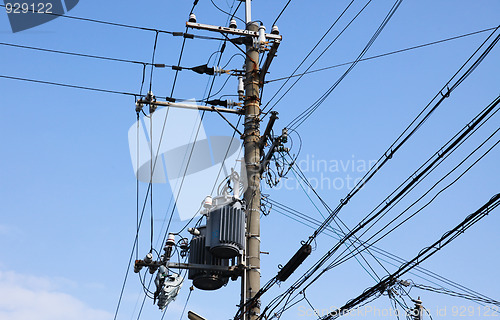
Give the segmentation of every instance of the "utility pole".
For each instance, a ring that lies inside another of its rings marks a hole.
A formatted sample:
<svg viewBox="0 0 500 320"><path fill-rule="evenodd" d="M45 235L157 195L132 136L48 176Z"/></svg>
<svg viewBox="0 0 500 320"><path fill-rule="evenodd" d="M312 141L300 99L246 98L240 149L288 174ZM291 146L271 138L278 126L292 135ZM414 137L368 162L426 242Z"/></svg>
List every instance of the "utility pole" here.
<svg viewBox="0 0 500 320"><path fill-rule="evenodd" d="M261 175L260 173L261 165L260 161L261 157L260 146L260 116L259 71L259 55L258 48L251 44L246 44L245 79L245 97L244 106L245 116L243 142L244 146L245 162L247 174L248 187L244 195L246 205L247 215L246 267L242 281L242 305L249 299L253 298L260 288L260 207L261 203L260 184ZM259 28L257 24L251 21L251 0L246 0L246 30L257 32ZM248 309L248 313L243 315L245 320L256 320L260 314L260 301L256 302Z"/></svg>
<svg viewBox="0 0 500 320"><path fill-rule="evenodd" d="M260 133L260 88L264 82L264 78L276 54L282 38L277 27L273 26L270 33L265 33L265 27L252 21L251 14L251 0L238 0L245 3L245 15L246 25L244 30L236 28L236 23L226 27L197 23L195 14L191 13L186 26L190 28L221 33L230 41L236 44L246 44L245 70L239 72L245 74L242 95L244 100L242 109L219 108L214 106L195 106L168 101L162 102L151 99L140 99L137 103L139 109L143 104L168 106L182 108L195 108L200 110L213 111L220 115L230 124L233 129L238 130L220 113L239 114L244 114L244 132L242 136L244 151L244 161L247 177L247 188L244 195L246 214L246 222L244 254L240 256L242 262L235 266L213 266L206 262L185 264L156 261L149 259L136 261L136 273L144 266L154 268L163 263L170 268L211 270L235 279L241 275L241 283L240 320L257 320L260 316L260 301L257 295L260 289L260 225L261 197L260 186L262 176L275 151L286 141L286 129L279 138L271 138L271 130L277 118L277 113L273 112L263 136ZM259 53L269 52L261 70L259 70ZM206 65L190 69L197 72L210 69ZM273 142L267 154L263 151L269 139ZM226 34L241 36L230 40ZM272 45L269 49L269 40L272 40ZM285 268L290 273L294 271L289 268Z"/></svg>

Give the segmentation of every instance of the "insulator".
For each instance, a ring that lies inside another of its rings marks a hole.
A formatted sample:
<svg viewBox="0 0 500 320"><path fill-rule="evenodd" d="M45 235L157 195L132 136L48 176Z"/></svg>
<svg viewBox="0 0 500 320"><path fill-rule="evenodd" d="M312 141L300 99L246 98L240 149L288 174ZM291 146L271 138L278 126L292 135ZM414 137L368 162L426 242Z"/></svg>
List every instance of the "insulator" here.
<svg viewBox="0 0 500 320"><path fill-rule="evenodd" d="M166 246L171 246L175 245L175 234L171 233L169 233L168 236L166 243Z"/></svg>
<svg viewBox="0 0 500 320"><path fill-rule="evenodd" d="M213 198L210 196L206 196L204 200L203 205L204 208L208 208L212 207L213 202Z"/></svg>
<svg viewBox="0 0 500 320"><path fill-rule="evenodd" d="M244 85L243 76L238 76L238 91L239 100L243 100L244 96Z"/></svg>
<svg viewBox="0 0 500 320"><path fill-rule="evenodd" d="M200 235L200 231L198 229L194 228L188 228L188 232L193 235L196 236Z"/></svg>
<svg viewBox="0 0 500 320"><path fill-rule="evenodd" d="M287 128L283 128L282 130L282 134L281 139L283 143L289 142L288 141L288 130Z"/></svg>
<svg viewBox="0 0 500 320"><path fill-rule="evenodd" d="M230 21L229 28L233 28L235 29L237 28L237 24L235 19L231 19Z"/></svg>
<svg viewBox="0 0 500 320"><path fill-rule="evenodd" d="M228 74L229 72L225 70L220 67L213 67L214 71L214 73L215 75Z"/></svg>
<svg viewBox="0 0 500 320"><path fill-rule="evenodd" d="M265 49L266 41L266 37L265 30L266 30L265 26L260 26L258 32L258 45L261 50L263 50Z"/></svg>
<svg viewBox="0 0 500 320"><path fill-rule="evenodd" d="M279 35L279 30L277 26L275 25L273 25L271 32L271 34Z"/></svg>
<svg viewBox="0 0 500 320"><path fill-rule="evenodd" d="M196 19L196 15L193 13L191 13L189 17L189 20L187 21L194 23L198 22L197 21Z"/></svg>
<svg viewBox="0 0 500 320"><path fill-rule="evenodd" d="M146 264L150 264L152 261L153 257L152 253L148 253L144 259L144 263Z"/></svg>

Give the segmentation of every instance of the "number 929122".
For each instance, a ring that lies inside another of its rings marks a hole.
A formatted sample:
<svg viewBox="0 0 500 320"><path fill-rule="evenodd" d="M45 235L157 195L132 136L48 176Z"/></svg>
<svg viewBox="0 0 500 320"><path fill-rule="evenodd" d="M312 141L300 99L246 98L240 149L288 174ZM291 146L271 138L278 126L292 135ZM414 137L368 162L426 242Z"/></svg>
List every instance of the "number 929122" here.
<svg viewBox="0 0 500 320"><path fill-rule="evenodd" d="M7 14L20 14L33 13L48 14L52 13L52 3L45 3L41 2L37 3L22 3L16 2L14 3L6 3L5 6Z"/></svg>

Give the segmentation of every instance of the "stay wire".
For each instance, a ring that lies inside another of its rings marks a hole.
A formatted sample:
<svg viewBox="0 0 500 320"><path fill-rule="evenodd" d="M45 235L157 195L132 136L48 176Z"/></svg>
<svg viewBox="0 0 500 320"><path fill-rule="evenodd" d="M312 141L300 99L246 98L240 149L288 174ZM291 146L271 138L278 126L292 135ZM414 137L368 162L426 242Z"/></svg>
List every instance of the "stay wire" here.
<svg viewBox="0 0 500 320"><path fill-rule="evenodd" d="M491 299L485 299L483 298L478 296L466 295L462 293L455 292L451 290L444 288L436 288L429 286L421 284L419 284L411 283L412 287L413 287L431 292L448 295L450 296L457 297L468 300L476 302L483 302L483 303L495 305L500 307L500 301L495 300Z"/></svg>
<svg viewBox="0 0 500 320"><path fill-rule="evenodd" d="M146 196L143 204L138 226L136 230L136 234L134 240L131 252L129 258L129 262L128 262L126 271L123 283L121 288L119 297L115 311L114 318L112 319L116 320L119 310L123 296L124 291L128 277L129 272L134 253L135 250L138 245L138 234L140 227L141 227L147 203L149 192L150 185L148 188L146 192Z"/></svg>

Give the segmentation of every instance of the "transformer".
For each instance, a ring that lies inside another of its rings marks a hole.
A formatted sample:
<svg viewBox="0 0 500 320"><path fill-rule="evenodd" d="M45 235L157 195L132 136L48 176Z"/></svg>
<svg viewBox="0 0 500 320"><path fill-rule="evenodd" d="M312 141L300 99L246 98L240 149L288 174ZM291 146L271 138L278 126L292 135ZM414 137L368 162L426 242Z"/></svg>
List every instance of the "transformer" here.
<svg viewBox="0 0 500 320"><path fill-rule="evenodd" d="M229 266L229 259L223 259L213 256L206 245L206 225L198 228L200 234L193 237L190 244L189 261L188 259L189 264L198 264L212 266L221 266L225 267ZM195 269L189 269L188 275L188 279L193 280L193 285L197 288L203 290L216 290L227 284L229 277L224 275L219 271Z"/></svg>
<svg viewBox="0 0 500 320"><path fill-rule="evenodd" d="M239 201L234 202L210 211L207 217L207 242L206 244L212 254L218 258L227 259L235 258L239 255L240 251L244 249L245 239L245 214Z"/></svg>

